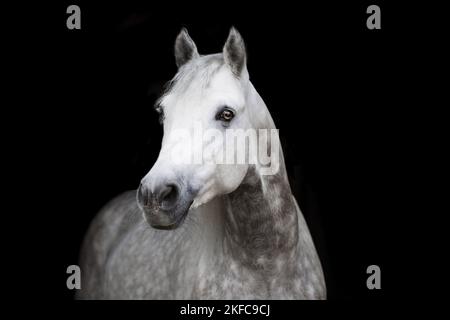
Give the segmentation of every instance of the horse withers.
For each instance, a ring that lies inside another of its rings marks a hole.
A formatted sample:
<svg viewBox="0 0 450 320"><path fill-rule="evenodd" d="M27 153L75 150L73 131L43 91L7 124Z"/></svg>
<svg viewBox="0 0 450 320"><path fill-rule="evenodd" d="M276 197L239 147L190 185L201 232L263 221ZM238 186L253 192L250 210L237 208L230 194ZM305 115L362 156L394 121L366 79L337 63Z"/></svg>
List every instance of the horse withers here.
<svg viewBox="0 0 450 320"><path fill-rule="evenodd" d="M175 41L175 54L178 71L155 107L160 114L164 132L160 154L154 166L142 180L137 191L128 192L116 198L104 207L91 224L84 241L81 254L82 285L77 297L83 299L326 299L326 289L321 265L306 223L289 186L282 151L272 118L265 104L249 80L244 42L240 34L232 27L221 54L199 55L195 44L184 28Z"/></svg>

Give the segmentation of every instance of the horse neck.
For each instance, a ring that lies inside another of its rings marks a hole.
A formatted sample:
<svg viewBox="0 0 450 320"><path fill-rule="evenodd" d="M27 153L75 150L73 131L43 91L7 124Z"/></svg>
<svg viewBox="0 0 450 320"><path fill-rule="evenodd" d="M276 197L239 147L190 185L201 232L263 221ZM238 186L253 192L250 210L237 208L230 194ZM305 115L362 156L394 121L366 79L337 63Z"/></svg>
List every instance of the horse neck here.
<svg viewBox="0 0 450 320"><path fill-rule="evenodd" d="M260 269L265 271L278 270L283 267L283 262L287 262L297 254L298 232L298 218L297 205L293 197L289 184L286 172L281 145L279 150L280 160L279 171L273 175L261 175L256 166L250 166L247 174L240 186L233 192L225 196L225 217L224 246L226 253L248 267ZM266 113L264 127L270 129L275 127L272 119L264 103L255 90L255 100Z"/></svg>
<svg viewBox="0 0 450 320"><path fill-rule="evenodd" d="M251 168L243 182L235 191L226 196L224 243L225 252L248 267L272 270L276 267L280 268L279 261L287 261L295 255L298 241L298 217L297 208L286 177L283 165L278 174L271 176L259 176L254 168Z"/></svg>

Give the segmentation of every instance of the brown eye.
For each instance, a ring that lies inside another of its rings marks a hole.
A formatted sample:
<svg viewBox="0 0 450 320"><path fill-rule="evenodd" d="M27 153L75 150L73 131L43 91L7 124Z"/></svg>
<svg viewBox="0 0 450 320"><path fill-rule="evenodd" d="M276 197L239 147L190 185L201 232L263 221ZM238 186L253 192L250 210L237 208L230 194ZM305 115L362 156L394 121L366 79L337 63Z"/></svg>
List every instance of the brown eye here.
<svg viewBox="0 0 450 320"><path fill-rule="evenodd" d="M234 116L234 112L231 110L227 108L225 109L224 109L220 112L219 113L216 117L218 120L222 120L223 121L228 122L232 120Z"/></svg>

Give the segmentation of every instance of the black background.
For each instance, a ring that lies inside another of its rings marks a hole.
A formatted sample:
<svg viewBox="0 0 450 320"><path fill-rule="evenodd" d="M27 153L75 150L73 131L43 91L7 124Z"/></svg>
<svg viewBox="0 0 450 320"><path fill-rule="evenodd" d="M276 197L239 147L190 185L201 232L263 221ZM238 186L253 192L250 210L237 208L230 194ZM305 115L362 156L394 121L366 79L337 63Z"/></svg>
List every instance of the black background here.
<svg viewBox="0 0 450 320"><path fill-rule="evenodd" d="M73 294L65 285L67 265L77 264L80 244L90 221L107 201L126 190L135 189L158 156L162 132L153 104L163 86L176 72L172 44L181 27L187 27L201 54L220 52L232 25L238 29L247 44L249 77L267 105L280 132L292 188L309 226L324 268L329 299L377 299L401 296L405 275L401 259L405 252L401 223L407 214L402 206L398 182L403 178L400 168L405 167L399 156L408 143L402 125L408 122L410 111L403 98L415 90L409 82L419 67L410 68L413 61L410 50L418 47L411 38L422 38L421 29L405 22L407 7L396 7L378 1L382 11L382 30L366 29L366 8L371 2L352 3L318 2L294 5L261 5L245 6L241 3L219 3L196 7L171 3L166 4L98 3L83 1L63 2L45 7L45 18L39 17L40 27L33 31L32 47L27 53L33 62L33 73L26 86L38 88L44 103L26 108L27 120L33 133L27 136L27 152L33 155L33 192L43 214L31 214L26 220L38 229L36 238L28 246L45 271L42 288L54 299L72 299ZM81 30L67 30L66 25L66 7L77 3L81 8ZM380 265L382 273L382 290L368 290L366 268L372 264Z"/></svg>

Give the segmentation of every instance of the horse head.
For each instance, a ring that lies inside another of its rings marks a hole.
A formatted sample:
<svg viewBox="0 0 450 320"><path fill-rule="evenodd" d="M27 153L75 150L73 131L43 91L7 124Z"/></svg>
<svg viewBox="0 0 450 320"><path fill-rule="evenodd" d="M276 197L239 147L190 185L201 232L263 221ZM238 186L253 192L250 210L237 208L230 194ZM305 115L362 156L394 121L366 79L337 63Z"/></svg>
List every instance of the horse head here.
<svg viewBox="0 0 450 320"><path fill-rule="evenodd" d="M160 153L153 167L142 180L137 193L138 203L150 225L157 228L173 228L179 225L190 209L206 203L215 197L233 192L241 183L246 175L252 159L256 157L245 143L235 143L235 139L226 139L226 133L247 133L251 130L273 127L273 122L264 103L250 82L246 61L246 51L243 39L237 30L232 27L221 54L200 55L194 42L184 28L175 40L175 55L178 72L170 82L166 91L156 103L156 109L159 113L164 132ZM241 152L248 161L225 161L236 160L236 152ZM257 131L254 136L260 136Z"/></svg>

